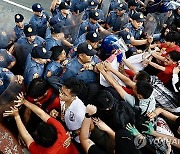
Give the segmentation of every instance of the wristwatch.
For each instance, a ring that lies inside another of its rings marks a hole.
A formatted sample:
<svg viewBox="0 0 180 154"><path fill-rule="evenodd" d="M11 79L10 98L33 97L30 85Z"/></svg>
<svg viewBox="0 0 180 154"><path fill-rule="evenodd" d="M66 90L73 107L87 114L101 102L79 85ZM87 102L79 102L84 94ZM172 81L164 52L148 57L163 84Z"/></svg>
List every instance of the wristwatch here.
<svg viewBox="0 0 180 154"><path fill-rule="evenodd" d="M91 118L91 115L89 113L85 113L85 117L87 118Z"/></svg>

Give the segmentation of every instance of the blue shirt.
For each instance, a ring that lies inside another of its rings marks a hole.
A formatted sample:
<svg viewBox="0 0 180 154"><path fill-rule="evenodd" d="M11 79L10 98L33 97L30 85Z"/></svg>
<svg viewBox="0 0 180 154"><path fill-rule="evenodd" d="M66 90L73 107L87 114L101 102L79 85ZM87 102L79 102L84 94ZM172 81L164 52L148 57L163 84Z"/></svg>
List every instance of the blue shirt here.
<svg viewBox="0 0 180 154"><path fill-rule="evenodd" d="M42 38L38 36L36 36L36 37L32 44L30 44L25 36L23 36L19 38L17 42L18 45L20 45L20 51L15 53L16 55L17 61L21 63L22 66L24 66L26 61L26 59L28 55L31 51L33 47L38 45L39 46L45 46L45 40Z"/></svg>
<svg viewBox="0 0 180 154"><path fill-rule="evenodd" d="M47 74L50 70L51 74L51 76L58 76L58 78L61 74L63 70L62 67L62 65L60 63L53 60L47 64L44 75L44 79L47 79Z"/></svg>
<svg viewBox="0 0 180 154"><path fill-rule="evenodd" d="M21 36L25 36L24 31L24 29L22 29L18 26L17 25L14 27L14 31L16 36L17 41ZM25 22L24 26L27 25Z"/></svg>
<svg viewBox="0 0 180 154"><path fill-rule="evenodd" d="M89 21L91 20L87 19L81 24L79 34L79 36L86 32L90 31L94 31L99 32L100 25L99 24L99 23L94 24ZM85 27L89 28L86 30Z"/></svg>
<svg viewBox="0 0 180 154"><path fill-rule="evenodd" d="M11 53L8 53L6 49L0 49L0 67L2 67L7 68L11 63L12 62L16 60L13 55L9 54Z"/></svg>
<svg viewBox="0 0 180 154"><path fill-rule="evenodd" d="M86 42L86 34L88 33L85 33L83 34L78 38L75 40L74 45L75 46L77 47L78 45L84 42Z"/></svg>
<svg viewBox="0 0 180 154"><path fill-rule="evenodd" d="M43 12L43 15L40 17L34 14L30 20L29 22L36 31L38 36L40 36L44 38L47 27L47 24L49 20L49 15L48 17L47 13Z"/></svg>
<svg viewBox="0 0 180 154"><path fill-rule="evenodd" d="M49 51L52 47L57 46L61 46L62 44L62 42L54 39L55 38L49 37L51 38L47 38L46 41L46 50L48 50Z"/></svg>
<svg viewBox="0 0 180 154"><path fill-rule="evenodd" d="M43 74L45 65L43 64L38 63L32 59L30 53L27 58L25 67L24 76L24 81L26 86L28 86L33 79L34 74L38 73L37 74L40 76L38 77L43 77Z"/></svg>
<svg viewBox="0 0 180 154"><path fill-rule="evenodd" d="M0 94L2 94L6 89L9 85L11 81L11 79L14 75L12 72L8 71L3 71L3 69L1 66L0 71Z"/></svg>
<svg viewBox="0 0 180 154"><path fill-rule="evenodd" d="M134 37L134 39L140 39L140 37L144 31L144 27L142 25L139 29L135 29L133 25L130 23L126 24L124 27L129 29L129 31L131 35L131 37Z"/></svg>
<svg viewBox="0 0 180 154"><path fill-rule="evenodd" d="M65 81L70 78L75 77L80 80L84 81L86 83L92 83L97 82L97 75L94 71L88 70L80 71L83 66L80 62L79 62L77 57L74 58L74 59L67 64L65 70L63 70L64 74L63 72L62 77L63 81ZM96 56L95 55L92 59L92 62L93 60L94 64L96 64L100 62L99 58Z"/></svg>

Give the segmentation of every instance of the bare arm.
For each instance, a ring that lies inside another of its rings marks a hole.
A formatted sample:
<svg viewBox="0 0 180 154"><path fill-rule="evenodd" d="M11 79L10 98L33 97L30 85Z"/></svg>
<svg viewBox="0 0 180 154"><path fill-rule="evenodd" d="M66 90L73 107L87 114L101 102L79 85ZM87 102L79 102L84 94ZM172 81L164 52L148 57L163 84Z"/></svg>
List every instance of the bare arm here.
<svg viewBox="0 0 180 154"><path fill-rule="evenodd" d="M139 40L135 40L135 39L131 37L131 44L135 46L138 46L143 45L148 43L147 40L148 39Z"/></svg>
<svg viewBox="0 0 180 154"><path fill-rule="evenodd" d="M125 58L122 58L123 61L128 68L135 74L138 72Z"/></svg>
<svg viewBox="0 0 180 154"><path fill-rule="evenodd" d="M165 67L164 67L153 62L149 61L149 65L151 65L153 67L162 71L165 71Z"/></svg>
<svg viewBox="0 0 180 154"><path fill-rule="evenodd" d="M161 56L155 52L153 52L152 55L154 57L157 59L162 61L163 63L165 61L165 57Z"/></svg>
<svg viewBox="0 0 180 154"><path fill-rule="evenodd" d="M30 109L39 117L45 122L47 122L47 121L50 117L50 115L49 115L40 108L37 106L31 103L26 100L24 101L24 105Z"/></svg>

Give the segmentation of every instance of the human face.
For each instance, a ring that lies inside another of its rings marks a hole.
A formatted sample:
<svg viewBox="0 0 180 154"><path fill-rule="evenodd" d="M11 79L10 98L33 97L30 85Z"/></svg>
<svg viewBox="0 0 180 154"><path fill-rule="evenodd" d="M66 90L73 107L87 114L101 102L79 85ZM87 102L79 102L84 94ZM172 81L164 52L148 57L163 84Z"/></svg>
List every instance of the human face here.
<svg viewBox="0 0 180 154"><path fill-rule="evenodd" d="M62 9L61 11L63 14L68 15L70 11L69 9Z"/></svg>
<svg viewBox="0 0 180 154"><path fill-rule="evenodd" d="M56 3L56 5L60 5L61 1L62 0L57 0Z"/></svg>
<svg viewBox="0 0 180 154"><path fill-rule="evenodd" d="M171 59L169 55L168 54L165 58L164 65L169 65L173 64L173 60Z"/></svg>
<svg viewBox="0 0 180 154"><path fill-rule="evenodd" d="M39 17L41 17L43 15L42 11L40 12L35 12L34 10L34 14L38 16Z"/></svg>
<svg viewBox="0 0 180 154"><path fill-rule="evenodd" d="M143 24L143 22L139 22L135 20L132 20L132 25L137 29L139 29Z"/></svg>
<svg viewBox="0 0 180 154"><path fill-rule="evenodd" d="M71 94L70 89L69 89L64 86L62 86L59 90L59 96L61 100L66 102L67 101L71 100L73 96Z"/></svg>
<svg viewBox="0 0 180 154"><path fill-rule="evenodd" d="M99 41L95 42L92 42L88 41L88 42L92 47L93 49L97 49L99 44Z"/></svg>
<svg viewBox="0 0 180 154"><path fill-rule="evenodd" d="M120 10L117 9L117 15L120 16L124 13L125 13L125 10L120 11Z"/></svg>
<svg viewBox="0 0 180 154"><path fill-rule="evenodd" d="M83 64L91 62L93 56L89 56L83 53L84 54L79 54L79 59Z"/></svg>
<svg viewBox="0 0 180 154"><path fill-rule="evenodd" d="M178 7L177 12L179 16L180 14L180 7Z"/></svg>
<svg viewBox="0 0 180 154"><path fill-rule="evenodd" d="M66 52L63 50L61 54L59 55L57 59L58 59L59 62L61 62L65 60L66 58Z"/></svg>
<svg viewBox="0 0 180 154"><path fill-rule="evenodd" d="M27 37L27 39L29 43L33 43L36 37L34 34L33 36L31 36Z"/></svg>
<svg viewBox="0 0 180 154"><path fill-rule="evenodd" d="M21 22L16 22L16 24L19 28L23 29L24 27L24 20Z"/></svg>

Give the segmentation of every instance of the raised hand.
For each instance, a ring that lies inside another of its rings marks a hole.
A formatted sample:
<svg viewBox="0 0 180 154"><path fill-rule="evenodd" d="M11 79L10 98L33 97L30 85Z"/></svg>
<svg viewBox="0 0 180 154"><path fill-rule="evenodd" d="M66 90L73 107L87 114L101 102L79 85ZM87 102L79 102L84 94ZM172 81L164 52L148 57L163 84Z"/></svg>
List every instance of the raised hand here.
<svg viewBox="0 0 180 154"><path fill-rule="evenodd" d="M137 136L141 134L139 132L134 125L133 127L129 122L126 127L126 129L132 134L130 135Z"/></svg>
<svg viewBox="0 0 180 154"><path fill-rule="evenodd" d="M97 107L93 105L88 104L86 108L86 113L89 113L89 115L92 115L96 113L97 111Z"/></svg>
<svg viewBox="0 0 180 154"><path fill-rule="evenodd" d="M146 121L144 125L143 123L142 125L147 127L149 129L147 131L143 131L143 133L145 133L149 135L153 135L152 134L154 131L154 124L152 122Z"/></svg>
<svg viewBox="0 0 180 154"><path fill-rule="evenodd" d="M92 118L95 125L100 129L104 131L106 131L110 129L110 127L106 125L103 121L98 118Z"/></svg>
<svg viewBox="0 0 180 154"><path fill-rule="evenodd" d="M14 106L17 107L18 107L22 105L25 101L24 95L22 91L21 93L18 94L17 99L19 100L14 100L14 103L18 103Z"/></svg>
<svg viewBox="0 0 180 154"><path fill-rule="evenodd" d="M109 61L105 61L104 63L104 67L106 71L110 71L112 68L111 63Z"/></svg>
<svg viewBox="0 0 180 154"><path fill-rule="evenodd" d="M10 107L11 110L7 110L3 113L3 117L12 116L17 117L15 116L19 116L19 112L17 107L13 106Z"/></svg>

